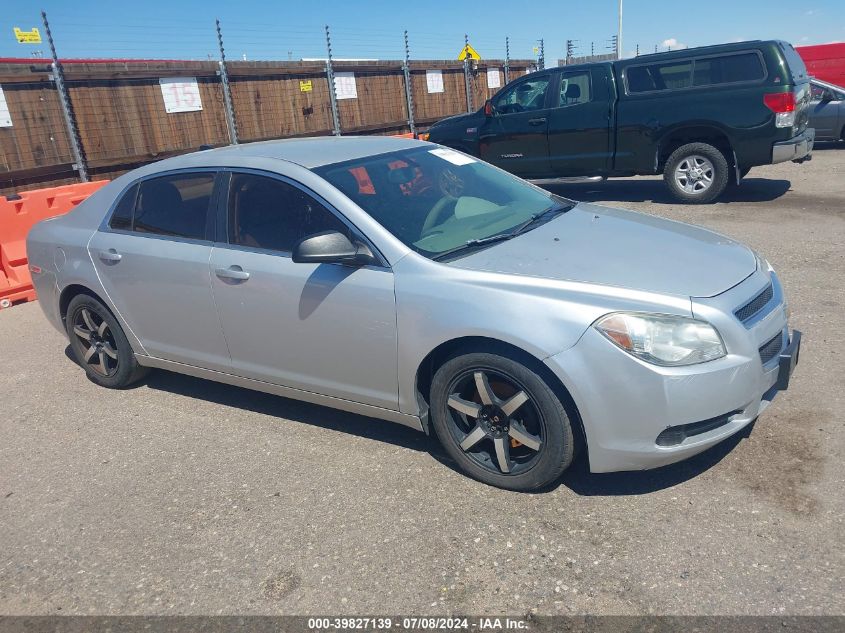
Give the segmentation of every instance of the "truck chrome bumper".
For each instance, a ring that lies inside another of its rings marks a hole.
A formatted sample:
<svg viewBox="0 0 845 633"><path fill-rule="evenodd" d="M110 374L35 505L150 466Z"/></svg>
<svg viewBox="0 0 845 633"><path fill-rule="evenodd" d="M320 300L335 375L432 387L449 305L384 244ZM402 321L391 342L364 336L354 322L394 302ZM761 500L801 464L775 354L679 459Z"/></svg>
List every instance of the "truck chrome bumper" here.
<svg viewBox="0 0 845 633"><path fill-rule="evenodd" d="M772 157L772 164L790 161L799 161L810 160L815 138L815 130L812 128L807 128L804 132L786 141L778 142L773 144Z"/></svg>

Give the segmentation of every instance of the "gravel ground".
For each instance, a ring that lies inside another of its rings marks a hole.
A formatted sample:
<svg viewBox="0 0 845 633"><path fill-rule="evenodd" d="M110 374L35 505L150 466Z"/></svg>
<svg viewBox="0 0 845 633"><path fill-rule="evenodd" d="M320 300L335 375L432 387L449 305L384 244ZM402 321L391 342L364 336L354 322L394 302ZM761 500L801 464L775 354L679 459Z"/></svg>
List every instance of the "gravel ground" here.
<svg viewBox="0 0 845 633"><path fill-rule="evenodd" d="M115 392L97 388L64 354L67 344L32 303L0 311L0 614L295 614L448 613L573 614L845 614L843 415L842 313L845 295L845 147L819 147L811 164L759 167L727 201L702 208L670 204L658 179L644 178L565 187L565 195L697 223L745 241L765 255L779 271L792 307L792 323L805 334L801 360L788 392L780 396L746 436L734 438L685 463L650 472L592 475L577 463L556 488L540 494L516 494L488 487L460 475L433 441L410 430L380 421L159 371L135 389Z"/></svg>

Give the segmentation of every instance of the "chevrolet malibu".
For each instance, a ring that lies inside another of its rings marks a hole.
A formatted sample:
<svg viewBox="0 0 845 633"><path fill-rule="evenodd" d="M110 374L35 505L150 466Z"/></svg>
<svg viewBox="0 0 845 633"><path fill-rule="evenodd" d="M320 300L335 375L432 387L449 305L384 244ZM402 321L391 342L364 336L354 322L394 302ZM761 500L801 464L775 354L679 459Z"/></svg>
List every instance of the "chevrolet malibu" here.
<svg viewBox="0 0 845 633"><path fill-rule="evenodd" d="M447 452L467 474L491 485L529 491L553 483L583 448L592 472L646 469L672 463L701 452L750 424L787 385L799 356L800 332L789 330L783 289L770 265L744 245L703 229L654 217L566 200L465 154L432 144L407 139L350 137L275 141L202 151L148 165L115 179L69 214L39 223L28 236L28 256L41 307L51 323L68 336L73 354L93 382L108 388L126 388L154 367L302 400L402 424L437 436Z"/></svg>

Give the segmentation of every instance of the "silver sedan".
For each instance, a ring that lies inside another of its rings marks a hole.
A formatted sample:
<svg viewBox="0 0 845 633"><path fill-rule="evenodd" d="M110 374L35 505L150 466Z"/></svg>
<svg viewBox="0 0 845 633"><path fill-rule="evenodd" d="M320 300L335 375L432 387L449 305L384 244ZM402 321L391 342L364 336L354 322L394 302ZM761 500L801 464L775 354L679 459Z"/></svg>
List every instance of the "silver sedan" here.
<svg viewBox="0 0 845 633"><path fill-rule="evenodd" d="M700 228L630 212L577 203L552 194L470 156L429 143L401 139L348 137L273 141L198 152L149 165L117 178L67 215L39 223L28 236L28 255L41 306L50 322L69 337L72 352L93 382L116 389L140 380L150 368L164 369L299 399L394 422L436 435L463 471L489 484L517 490L533 490L555 481L582 448L593 472L649 468L672 463L705 450L751 423L787 384L799 355L800 333L789 331L783 290L772 268L746 246Z"/></svg>

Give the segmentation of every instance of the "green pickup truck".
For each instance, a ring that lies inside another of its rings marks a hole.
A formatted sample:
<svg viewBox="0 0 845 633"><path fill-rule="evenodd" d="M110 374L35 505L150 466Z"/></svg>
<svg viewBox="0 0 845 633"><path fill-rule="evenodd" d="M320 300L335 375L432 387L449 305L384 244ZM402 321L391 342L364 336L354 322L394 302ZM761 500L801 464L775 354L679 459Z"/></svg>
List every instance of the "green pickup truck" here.
<svg viewBox="0 0 845 633"><path fill-rule="evenodd" d="M805 65L790 43L779 41L751 41L645 55L621 61L556 67L532 73L510 82L478 111L441 120L429 129L427 140L457 149L499 166L526 179L545 179L663 174L666 185L677 200L687 203L707 203L719 197L729 185L737 185L753 166L789 161L802 162L811 159L815 131L808 127L809 79Z"/></svg>

